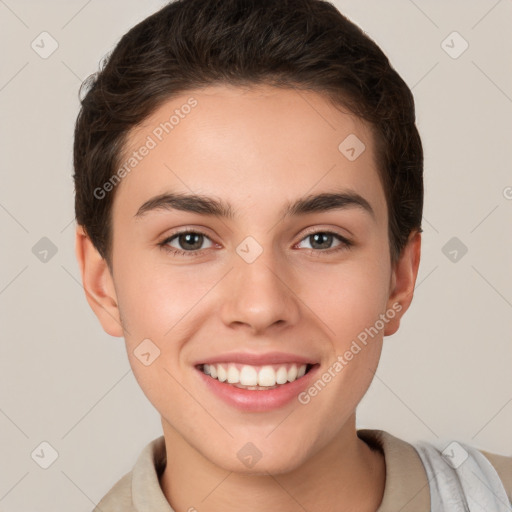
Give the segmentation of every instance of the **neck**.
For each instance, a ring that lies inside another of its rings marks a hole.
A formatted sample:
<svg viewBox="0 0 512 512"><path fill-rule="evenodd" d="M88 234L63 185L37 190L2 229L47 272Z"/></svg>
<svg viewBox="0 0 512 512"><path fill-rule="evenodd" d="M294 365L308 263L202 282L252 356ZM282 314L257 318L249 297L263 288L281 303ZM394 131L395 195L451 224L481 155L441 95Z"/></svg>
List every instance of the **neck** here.
<svg viewBox="0 0 512 512"><path fill-rule="evenodd" d="M283 512L292 512L301 507L307 510L327 510L369 512L376 512L382 500L385 483L385 461L382 453L371 449L365 442L358 438L355 427L355 414L332 441L298 467L286 473L258 475L241 474L225 470L215 465L186 442L183 437L163 421L167 458L167 465L159 480L164 494L175 511L201 510L212 512L232 512L244 509L256 511L279 510Z"/></svg>

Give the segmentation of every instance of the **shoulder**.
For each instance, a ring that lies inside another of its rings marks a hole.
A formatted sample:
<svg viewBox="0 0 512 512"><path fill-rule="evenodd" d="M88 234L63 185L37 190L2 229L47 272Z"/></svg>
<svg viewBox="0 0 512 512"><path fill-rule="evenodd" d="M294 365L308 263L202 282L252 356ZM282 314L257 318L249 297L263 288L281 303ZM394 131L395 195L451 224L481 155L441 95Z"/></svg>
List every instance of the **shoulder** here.
<svg viewBox="0 0 512 512"><path fill-rule="evenodd" d="M164 435L155 439L145 446L138 457L133 469L122 477L109 491L94 508L93 512L136 512L148 506L155 512L173 512L164 496L159 483L159 478L166 464L166 456Z"/></svg>
<svg viewBox="0 0 512 512"><path fill-rule="evenodd" d="M489 460L491 464L494 468L499 476L506 490L509 501L512 503L512 456L506 456L492 453L482 450L480 450L483 455Z"/></svg>
<svg viewBox="0 0 512 512"><path fill-rule="evenodd" d="M431 512L430 495L427 475L419 455L411 444L382 430L370 429L362 429L357 431L357 435L373 449L378 449L384 454L386 469L386 478L383 498L377 512L395 512L399 510L403 512Z"/></svg>
<svg viewBox="0 0 512 512"><path fill-rule="evenodd" d="M426 470L430 488L432 505L435 510L443 510L448 505L458 504L474 511L477 507L498 512L510 510L511 496L510 473L512 469L512 457L487 453L463 442L442 440L431 442L420 441L413 444L419 455Z"/></svg>
<svg viewBox="0 0 512 512"><path fill-rule="evenodd" d="M358 436L372 448L381 450L385 456L386 468L386 481L383 499L378 512L393 512L397 510L404 512L414 512L436 510L482 510L483 503L492 512L510 511L509 502L512 503L512 457L490 453L459 442L446 440L408 442L382 430L365 429L357 431ZM453 508L458 505L459 509Z"/></svg>
<svg viewBox="0 0 512 512"><path fill-rule="evenodd" d="M109 491L100 501L94 509L93 512L130 512L134 511L131 489L132 472L131 471L123 476Z"/></svg>

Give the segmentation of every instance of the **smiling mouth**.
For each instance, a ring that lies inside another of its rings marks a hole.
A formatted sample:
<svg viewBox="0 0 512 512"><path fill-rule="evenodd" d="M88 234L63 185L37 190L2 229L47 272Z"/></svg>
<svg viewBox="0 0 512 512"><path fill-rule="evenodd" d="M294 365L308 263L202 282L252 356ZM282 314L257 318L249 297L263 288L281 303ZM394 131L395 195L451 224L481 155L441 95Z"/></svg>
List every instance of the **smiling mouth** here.
<svg viewBox="0 0 512 512"><path fill-rule="evenodd" d="M264 391L278 388L298 380L308 373L317 364L305 364L287 363L257 366L234 363L220 363L216 364L200 364L196 368L211 378L223 383L242 389Z"/></svg>

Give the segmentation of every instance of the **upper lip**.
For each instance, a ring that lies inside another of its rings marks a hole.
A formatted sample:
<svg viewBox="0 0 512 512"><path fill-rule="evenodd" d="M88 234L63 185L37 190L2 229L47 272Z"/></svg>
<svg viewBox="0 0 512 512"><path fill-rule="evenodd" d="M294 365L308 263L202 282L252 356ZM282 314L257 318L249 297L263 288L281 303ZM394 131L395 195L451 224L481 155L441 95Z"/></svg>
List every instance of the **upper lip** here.
<svg viewBox="0 0 512 512"><path fill-rule="evenodd" d="M270 352L258 354L256 353L247 353L237 352L235 353L229 353L219 354L215 356L206 358L196 362L194 366L205 364L210 364L227 363L231 362L256 366L286 363L290 363L309 364L313 365L318 362L310 358L290 353L278 352Z"/></svg>

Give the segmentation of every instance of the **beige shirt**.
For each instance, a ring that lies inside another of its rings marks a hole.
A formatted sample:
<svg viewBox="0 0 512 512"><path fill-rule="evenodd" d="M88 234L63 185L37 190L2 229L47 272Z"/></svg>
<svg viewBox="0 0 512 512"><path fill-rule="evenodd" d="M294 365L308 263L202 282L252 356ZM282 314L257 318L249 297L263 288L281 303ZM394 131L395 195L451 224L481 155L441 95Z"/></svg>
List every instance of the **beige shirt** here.
<svg viewBox="0 0 512 512"><path fill-rule="evenodd" d="M357 435L373 449L378 449L384 454L386 467L386 478L383 498L377 512L430 512L430 492L426 473L420 458L412 445L381 430L362 429L357 431ZM164 495L158 481L166 465L165 438L161 436L150 443L143 449L132 471L124 475L101 500L93 512L174 512ZM495 468L504 485L509 499L512 504L512 457L493 454L480 450Z"/></svg>

